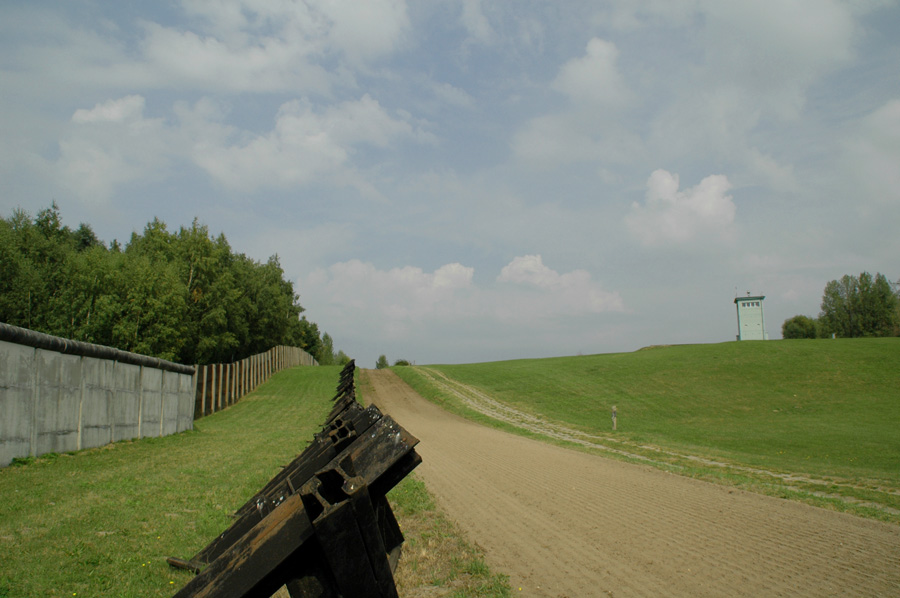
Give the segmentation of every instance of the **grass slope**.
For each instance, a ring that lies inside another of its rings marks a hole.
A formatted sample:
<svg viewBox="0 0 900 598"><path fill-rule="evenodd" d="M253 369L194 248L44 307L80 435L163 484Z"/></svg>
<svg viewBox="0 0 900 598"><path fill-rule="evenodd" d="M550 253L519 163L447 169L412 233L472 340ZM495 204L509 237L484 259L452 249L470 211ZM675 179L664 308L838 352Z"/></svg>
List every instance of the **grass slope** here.
<svg viewBox="0 0 900 598"><path fill-rule="evenodd" d="M611 436L611 406L618 407L618 438L770 470L845 478L857 485L882 488L887 493L875 501L899 509L900 456L900 338L752 342L656 347L629 353L460 365L428 366L464 383L481 389L493 397L518 408L594 434ZM413 369L396 368L397 372L420 386ZM865 501L871 497L862 490L858 496Z"/></svg>
<svg viewBox="0 0 900 598"><path fill-rule="evenodd" d="M339 367L306 367L282 371L235 406L195 422L194 431L163 438L120 443L66 455L50 455L0 471L0 598L32 596L58 597L95 596L148 597L173 595L192 575L169 567L165 561L166 556L191 557L231 523L231 514L302 450L326 418L338 379ZM410 541L421 543L422 532L453 543L455 553L465 557L457 564L432 563L421 567L430 578L407 577L407 584L426 585L436 581L465 578L467 583L451 583L467 596L502 596L503 580L481 569L480 555L472 549L456 549L465 544L435 512L425 489L411 480L398 487L401 524L422 531ZM401 567L417 566L415 558L403 557ZM497 592L471 591L481 586L501 587ZM441 522L438 531L427 523L430 519ZM479 575L468 574L473 567Z"/></svg>

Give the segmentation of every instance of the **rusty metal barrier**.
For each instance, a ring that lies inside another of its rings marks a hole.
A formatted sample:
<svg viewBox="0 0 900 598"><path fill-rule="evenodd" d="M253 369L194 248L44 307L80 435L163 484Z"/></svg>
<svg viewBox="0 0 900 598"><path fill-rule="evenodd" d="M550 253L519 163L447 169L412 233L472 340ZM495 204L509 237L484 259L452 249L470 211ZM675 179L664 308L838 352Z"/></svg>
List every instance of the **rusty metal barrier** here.
<svg viewBox="0 0 900 598"><path fill-rule="evenodd" d="M397 598L393 574L399 559L403 537L385 494L422 462L414 447L419 441L373 405L365 409L355 400L354 365L352 361L342 371L331 413L309 446L235 513L235 522L191 559L168 558L171 566L193 570L197 574L174 597L243 598L271 596L284 585L292 598Z"/></svg>

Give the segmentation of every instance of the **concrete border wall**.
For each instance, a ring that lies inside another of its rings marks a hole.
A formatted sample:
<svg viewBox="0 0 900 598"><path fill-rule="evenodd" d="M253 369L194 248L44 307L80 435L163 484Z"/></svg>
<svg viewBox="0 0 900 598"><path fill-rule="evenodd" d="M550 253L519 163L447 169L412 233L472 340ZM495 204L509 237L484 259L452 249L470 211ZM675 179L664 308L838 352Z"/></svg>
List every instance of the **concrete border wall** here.
<svg viewBox="0 0 900 598"><path fill-rule="evenodd" d="M67 452L101 446L116 441L173 434L193 428L195 396L194 368L158 359L91 344L71 341L0 323L0 467L6 466L14 459L54 452Z"/></svg>
<svg viewBox="0 0 900 598"><path fill-rule="evenodd" d="M117 441L169 435L192 429L194 419L213 413L235 403L280 370L301 365L319 365L310 354L296 347L279 346L237 362L193 367L93 344L59 338L0 322L0 467L5 467L15 459L55 452L68 452L101 446Z"/></svg>

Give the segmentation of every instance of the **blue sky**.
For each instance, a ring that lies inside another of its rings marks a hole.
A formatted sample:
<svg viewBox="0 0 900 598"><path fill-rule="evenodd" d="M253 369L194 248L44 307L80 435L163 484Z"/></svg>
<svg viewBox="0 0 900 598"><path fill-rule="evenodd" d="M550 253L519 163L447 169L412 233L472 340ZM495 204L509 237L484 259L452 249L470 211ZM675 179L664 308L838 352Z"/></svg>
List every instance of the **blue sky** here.
<svg viewBox="0 0 900 598"><path fill-rule="evenodd" d="M277 253L310 318L365 368L381 354L428 364L627 351L654 344L722 342L736 338L735 293L764 294L768 335L779 339L782 320L797 314L817 315L826 281L866 270L900 279L900 7L897 2L816 0L506 1L185 0L166 2L0 2L0 207L5 217L18 207L33 214L56 200L66 223L89 222L103 241L124 240L156 216L175 229L198 217L214 233L224 232L235 250L260 260Z"/></svg>

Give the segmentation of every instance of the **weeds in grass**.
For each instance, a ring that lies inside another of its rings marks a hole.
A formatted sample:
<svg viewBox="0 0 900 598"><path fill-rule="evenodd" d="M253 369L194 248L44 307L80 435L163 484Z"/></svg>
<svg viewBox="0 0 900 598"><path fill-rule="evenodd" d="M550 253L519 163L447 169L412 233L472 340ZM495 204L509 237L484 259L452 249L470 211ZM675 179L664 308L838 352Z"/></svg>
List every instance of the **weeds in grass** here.
<svg viewBox="0 0 900 598"><path fill-rule="evenodd" d="M403 549L403 555L395 575L400 596L447 595L463 598L505 598L509 596L508 576L493 573L485 562L481 551L469 544L455 525L438 510L423 483L413 474L401 482L388 496L399 521L406 540Z"/></svg>

